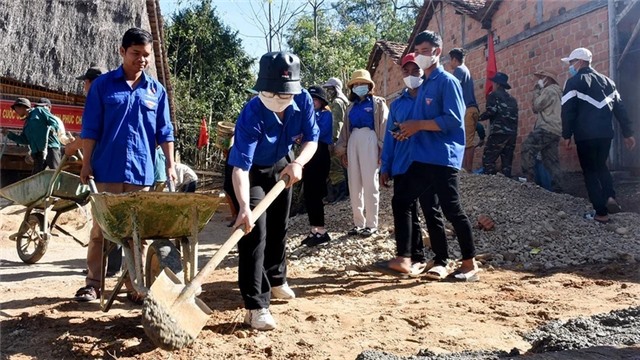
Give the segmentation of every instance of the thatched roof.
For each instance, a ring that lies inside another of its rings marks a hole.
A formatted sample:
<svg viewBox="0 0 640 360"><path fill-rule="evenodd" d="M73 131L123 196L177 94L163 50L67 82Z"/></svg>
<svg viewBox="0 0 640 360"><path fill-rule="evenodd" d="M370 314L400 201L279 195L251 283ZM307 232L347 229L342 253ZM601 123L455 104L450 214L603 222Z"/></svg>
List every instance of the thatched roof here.
<svg viewBox="0 0 640 360"><path fill-rule="evenodd" d="M0 48L4 49L0 61L1 76L29 84L63 92L82 93L81 82L74 78L83 73L92 63L112 69L122 64L118 51L119 45L125 31L133 26L151 30L146 0L21 0L19 1L0 1ZM156 77L156 66L152 63L149 73Z"/></svg>

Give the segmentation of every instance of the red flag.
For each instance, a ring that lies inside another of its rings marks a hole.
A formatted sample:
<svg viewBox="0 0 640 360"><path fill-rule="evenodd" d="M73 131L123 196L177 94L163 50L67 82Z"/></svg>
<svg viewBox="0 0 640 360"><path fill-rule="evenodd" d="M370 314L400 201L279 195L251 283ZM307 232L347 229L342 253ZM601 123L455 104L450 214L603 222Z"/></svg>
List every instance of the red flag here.
<svg viewBox="0 0 640 360"><path fill-rule="evenodd" d="M494 77L497 72L496 60L494 47L493 36L491 32L488 35L488 52L486 73L485 92L486 97L493 89L493 85L490 79Z"/></svg>
<svg viewBox="0 0 640 360"><path fill-rule="evenodd" d="M198 140L197 144L197 148L200 149L208 144L209 140L209 136L206 122L204 117L203 117L200 128L200 131Z"/></svg>

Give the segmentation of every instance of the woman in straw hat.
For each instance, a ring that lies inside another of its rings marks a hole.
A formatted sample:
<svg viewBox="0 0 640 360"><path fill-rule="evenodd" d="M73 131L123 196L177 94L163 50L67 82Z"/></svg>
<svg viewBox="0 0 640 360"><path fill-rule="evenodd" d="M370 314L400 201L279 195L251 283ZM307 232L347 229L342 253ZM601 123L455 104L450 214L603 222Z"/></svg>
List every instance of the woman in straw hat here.
<svg viewBox="0 0 640 360"><path fill-rule="evenodd" d="M360 235L364 237L369 237L378 231L379 186L378 177L381 150L385 133L388 110L384 98L373 95L375 85L368 71L361 68L353 73L347 85L351 92L349 96L351 103L347 110L347 115L336 146L336 154L341 156L343 164L347 167L349 189L354 222L354 226L347 234L352 235Z"/></svg>

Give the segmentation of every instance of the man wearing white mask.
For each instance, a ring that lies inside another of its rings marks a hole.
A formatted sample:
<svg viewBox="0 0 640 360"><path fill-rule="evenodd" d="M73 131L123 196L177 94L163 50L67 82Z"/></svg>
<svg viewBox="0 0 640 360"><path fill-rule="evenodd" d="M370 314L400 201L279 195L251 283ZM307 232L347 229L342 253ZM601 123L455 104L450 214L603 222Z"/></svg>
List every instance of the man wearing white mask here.
<svg viewBox="0 0 640 360"><path fill-rule="evenodd" d="M602 223L607 223L609 219L608 214L621 211L620 207L615 199L615 194L612 177L606 164L614 132L612 119L614 115L620 126L625 146L630 150L635 147L635 141L632 123L628 116L614 82L591 67L592 52L585 48L576 48L568 57L560 59L569 65L569 73L571 77L565 83L562 100L562 135L566 147L570 149L572 136L576 145L577 153L582 170L589 198L595 210L595 214L586 216Z"/></svg>
<svg viewBox="0 0 640 360"><path fill-rule="evenodd" d="M439 62L442 51L442 37L433 31L424 31L416 36L415 43L416 61L424 72L424 81L420 87L411 115L411 120L400 123L394 137L400 141L410 141L410 164L401 184L396 185L403 190L395 194L392 203L396 241L409 241L412 237L411 214L411 204L428 192L436 194L444 215L453 225L462 252L462 264L453 278L462 281L479 281L478 269L475 260L475 249L471 225L461 205L458 189L458 175L461 167L465 144L464 123L465 106L460 82L451 74L445 71ZM433 232L429 229L435 266L427 271L427 278L441 280L449 275L448 260L448 249L444 226L433 227ZM402 268L407 269L406 260Z"/></svg>
<svg viewBox="0 0 640 360"><path fill-rule="evenodd" d="M258 330L271 330L277 326L269 310L271 298L290 299L296 297L286 282L286 237L291 199L291 186L302 178L302 169L316 151L319 132L315 119L313 101L309 93L300 86L300 62L298 56L284 52L270 52L261 57L257 82L254 88L259 94L247 103L240 114L235 127L234 144L229 155L229 165L233 166L232 180L239 206L238 215L235 226L244 226L247 233L238 243L239 259L239 286L246 309L245 323ZM274 201L264 214L255 220L250 212L285 174L289 179L287 187ZM293 143L302 144L302 150L295 160L291 148Z"/></svg>

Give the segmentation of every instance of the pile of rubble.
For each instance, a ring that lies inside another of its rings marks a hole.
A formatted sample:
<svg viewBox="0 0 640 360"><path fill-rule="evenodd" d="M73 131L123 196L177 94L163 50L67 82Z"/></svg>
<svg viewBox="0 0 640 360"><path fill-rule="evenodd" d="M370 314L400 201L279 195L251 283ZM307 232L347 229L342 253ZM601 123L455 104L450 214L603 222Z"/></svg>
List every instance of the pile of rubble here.
<svg viewBox="0 0 640 360"><path fill-rule="evenodd" d="M635 213L621 213L610 216L610 224L602 224L584 218L584 214L591 210L591 204L585 199L550 192L530 183L523 183L500 176L462 174L460 181L461 201L473 225L481 215L489 216L495 223L494 229L488 232L475 227L474 234L477 252L490 266L515 267L532 270L618 261L632 263L640 259L640 215ZM391 204L392 190L383 189L380 198L380 234L367 239L345 235L353 225L349 200L325 207L326 221L332 241L314 248L300 247L300 242L309 232L307 215L299 215L291 219L290 225L289 258L294 266L337 269L367 265L379 260L392 258L395 253ZM451 257L459 258L461 253L452 232L449 240Z"/></svg>

